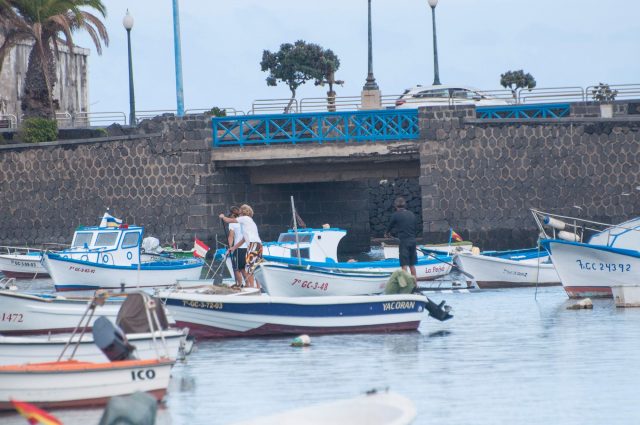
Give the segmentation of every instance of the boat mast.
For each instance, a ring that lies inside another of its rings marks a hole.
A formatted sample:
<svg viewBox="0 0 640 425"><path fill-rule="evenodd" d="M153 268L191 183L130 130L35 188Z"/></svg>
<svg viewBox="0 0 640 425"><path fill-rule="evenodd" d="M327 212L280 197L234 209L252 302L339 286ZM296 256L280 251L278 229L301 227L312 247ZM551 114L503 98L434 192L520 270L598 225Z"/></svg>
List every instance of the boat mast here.
<svg viewBox="0 0 640 425"><path fill-rule="evenodd" d="M301 265L300 245L299 241L299 237L297 227L297 221L296 216L297 216L294 203L294 198L295 197L291 196L291 203L293 219L293 224L296 242L297 249L298 265Z"/></svg>

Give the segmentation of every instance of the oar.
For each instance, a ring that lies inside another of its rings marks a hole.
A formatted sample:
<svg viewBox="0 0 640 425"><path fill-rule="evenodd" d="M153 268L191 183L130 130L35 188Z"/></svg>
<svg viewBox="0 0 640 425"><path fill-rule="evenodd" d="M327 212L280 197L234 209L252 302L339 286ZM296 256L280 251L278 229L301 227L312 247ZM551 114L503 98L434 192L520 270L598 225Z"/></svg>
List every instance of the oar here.
<svg viewBox="0 0 640 425"><path fill-rule="evenodd" d="M421 249L423 248L418 248L420 251L429 256L441 262L449 265L456 269L461 273L469 278L475 281L475 277L461 269L460 267L453 263L448 262L441 259L427 250Z"/></svg>

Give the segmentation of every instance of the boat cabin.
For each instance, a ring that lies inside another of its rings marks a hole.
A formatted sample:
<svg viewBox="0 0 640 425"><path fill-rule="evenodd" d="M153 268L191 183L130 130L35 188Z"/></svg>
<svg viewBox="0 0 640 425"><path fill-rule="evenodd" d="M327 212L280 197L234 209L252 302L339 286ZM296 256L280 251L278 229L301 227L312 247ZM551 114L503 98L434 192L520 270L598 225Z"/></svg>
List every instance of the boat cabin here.
<svg viewBox="0 0 640 425"><path fill-rule="evenodd" d="M306 229L300 229L296 232L292 229L279 235L277 242L264 243L264 255L279 257L299 257L315 261L324 262L328 260L337 261L337 250L339 243L346 235L346 230L337 228L310 228Z"/></svg>
<svg viewBox="0 0 640 425"><path fill-rule="evenodd" d="M57 252L64 258L70 258L110 265L132 265L140 263L140 247L144 228L137 226L129 226L124 224L117 227L102 227L94 226L80 227L75 231L72 243L71 248Z"/></svg>

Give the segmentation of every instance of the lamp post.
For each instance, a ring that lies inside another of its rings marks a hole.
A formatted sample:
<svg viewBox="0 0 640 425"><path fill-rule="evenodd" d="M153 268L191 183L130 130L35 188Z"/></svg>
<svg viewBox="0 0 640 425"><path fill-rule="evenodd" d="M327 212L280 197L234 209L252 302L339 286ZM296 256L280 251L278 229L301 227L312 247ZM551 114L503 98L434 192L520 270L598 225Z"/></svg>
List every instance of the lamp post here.
<svg viewBox="0 0 640 425"><path fill-rule="evenodd" d="M379 88L376 82L373 74L372 51L372 31L371 8L371 0L368 0L368 73L365 84L362 90L378 90Z"/></svg>
<svg viewBox="0 0 640 425"><path fill-rule="evenodd" d="M179 13L179 7L178 0L173 0L173 15L174 37L175 68L176 78L176 88L177 110L177 116L181 117L184 116L184 104L183 85L182 72L181 47Z"/></svg>
<svg viewBox="0 0 640 425"><path fill-rule="evenodd" d="M129 125L136 125L135 108L134 84L133 81L132 55L131 50L131 39L130 34L134 24L134 20L127 9L126 15L123 19L123 26L127 32L128 48L128 57L129 79L130 115L129 116Z"/></svg>
<svg viewBox="0 0 640 425"><path fill-rule="evenodd" d="M432 12L433 37L433 43L434 65L434 80L433 85L440 85L438 61L437 48L436 26L435 15L435 9L438 3L438 0L428 0L428 3L431 8Z"/></svg>

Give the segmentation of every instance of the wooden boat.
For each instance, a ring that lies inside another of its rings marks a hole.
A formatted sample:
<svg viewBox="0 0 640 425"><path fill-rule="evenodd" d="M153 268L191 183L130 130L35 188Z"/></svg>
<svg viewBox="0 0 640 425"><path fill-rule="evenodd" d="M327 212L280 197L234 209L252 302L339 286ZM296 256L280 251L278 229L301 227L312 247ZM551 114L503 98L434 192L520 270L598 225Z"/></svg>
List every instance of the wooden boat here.
<svg viewBox="0 0 640 425"><path fill-rule="evenodd" d="M9 278L26 279L44 278L49 277L48 273L41 261L42 258L41 251L28 248L14 247L1 247L7 250L0 255L0 273Z"/></svg>
<svg viewBox="0 0 640 425"><path fill-rule="evenodd" d="M470 253L459 253L454 258L454 262L464 271L473 276L478 287L482 289L497 288L509 288L543 286L556 286L561 284L560 280L546 250L540 250L534 248L521 250L501 251L485 251L478 255ZM467 276L468 283L473 282Z"/></svg>
<svg viewBox="0 0 640 425"><path fill-rule="evenodd" d="M390 259L377 261L361 262L316 262L303 259L301 261L302 265L307 266L325 268L331 268L346 271L366 273L391 273L401 267L398 259ZM418 259L416 266L417 277L419 281L429 281L446 275L450 273L452 267L450 263L453 257L445 256L438 256L434 258L428 256L424 256ZM298 259L281 257L264 256L264 259L271 262L287 264L298 264Z"/></svg>
<svg viewBox="0 0 640 425"><path fill-rule="evenodd" d="M199 279L204 264L203 260L197 258L142 262L140 250L143 227L123 225L117 227L83 227L76 230L71 248L61 251L44 253L45 266L51 276L57 291L96 289L117 289L158 287L174 285L179 279Z"/></svg>
<svg viewBox="0 0 640 425"><path fill-rule="evenodd" d="M308 265L302 266L270 262L263 262L258 265L254 272L256 278L262 287L269 295L283 297L332 296L367 295L383 293L391 272L365 272L333 268L317 267Z"/></svg>
<svg viewBox="0 0 640 425"><path fill-rule="evenodd" d="M541 243L549 252L566 293L570 298L597 297L612 298L612 286L636 286L640 280L640 217L617 225L611 225L575 218L548 214L533 210L534 217L543 232L550 227L554 230L551 236L546 234ZM588 230L598 226L606 228L590 236L587 242L581 242L586 237L584 228Z"/></svg>
<svg viewBox="0 0 640 425"><path fill-rule="evenodd" d="M277 414L246 421L238 422L233 425L272 425L305 424L356 425L407 425L413 423L416 416L416 409L414 404L410 399L392 392L373 392L354 398L323 403L291 410Z"/></svg>
<svg viewBox="0 0 640 425"><path fill-rule="evenodd" d="M303 333L312 334L403 331L416 330L424 316L426 297L419 295L386 295L364 296L322 297L275 297L266 295L232 297L221 295L200 294L193 291L170 291L162 290L156 295L164 300L167 307L179 326L188 326L192 335L203 338L214 338L248 336L286 335Z"/></svg>
<svg viewBox="0 0 640 425"><path fill-rule="evenodd" d="M34 404L42 408L67 407L83 407L105 405L112 396L128 395L138 391L147 392L160 401L166 393L174 360L164 359L154 359L150 360L128 360L98 363L69 361L0 366L0 410L14 410L10 400L14 399Z"/></svg>

